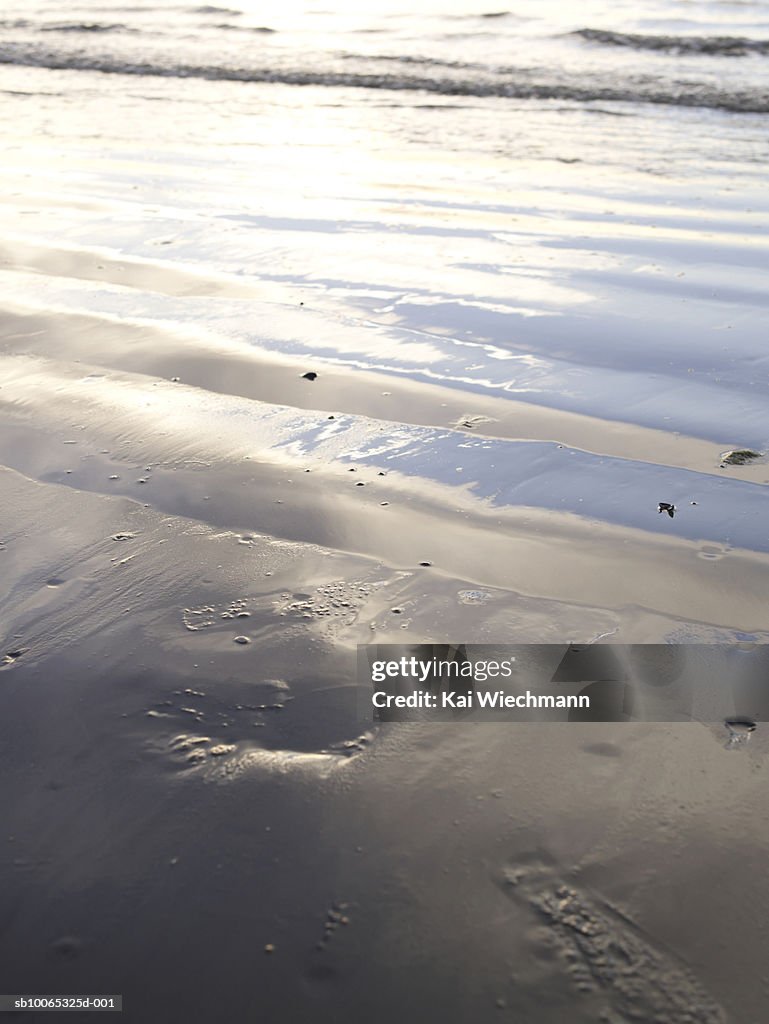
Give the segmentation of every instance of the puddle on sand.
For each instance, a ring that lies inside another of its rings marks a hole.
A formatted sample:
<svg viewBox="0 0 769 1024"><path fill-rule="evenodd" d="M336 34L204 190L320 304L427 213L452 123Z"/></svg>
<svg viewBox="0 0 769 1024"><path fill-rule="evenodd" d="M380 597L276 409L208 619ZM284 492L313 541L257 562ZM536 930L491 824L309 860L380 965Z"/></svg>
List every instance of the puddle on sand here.
<svg viewBox="0 0 769 1024"><path fill-rule="evenodd" d="M534 911L546 928L548 945L577 990L590 1005L585 1011L596 1009L601 1020L625 1024L633 1021L656 1022L667 1024L726 1024L726 1015L685 964L642 932L632 921L593 894L573 883L565 883L554 868L540 860L508 866L504 871L502 883L509 895Z"/></svg>

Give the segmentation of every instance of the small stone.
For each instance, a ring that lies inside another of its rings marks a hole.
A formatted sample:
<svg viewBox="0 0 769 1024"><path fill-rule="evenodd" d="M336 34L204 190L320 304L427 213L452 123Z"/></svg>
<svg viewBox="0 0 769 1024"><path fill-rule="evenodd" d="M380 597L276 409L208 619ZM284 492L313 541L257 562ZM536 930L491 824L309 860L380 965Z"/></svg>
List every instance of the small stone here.
<svg viewBox="0 0 769 1024"><path fill-rule="evenodd" d="M270 943L266 943L264 947L264 951L266 954L270 954L274 953L276 948L274 944Z"/></svg>
<svg viewBox="0 0 769 1024"><path fill-rule="evenodd" d="M315 371L308 371L302 375L302 378L311 381L315 381L318 375Z"/></svg>
<svg viewBox="0 0 769 1024"><path fill-rule="evenodd" d="M246 645L251 642L249 638L245 636L236 636L233 642L242 645Z"/></svg>
<svg viewBox="0 0 769 1024"><path fill-rule="evenodd" d="M727 749L734 749L746 745L752 734L756 729L756 723L753 719L745 718L734 718L725 720L724 724L729 735Z"/></svg>

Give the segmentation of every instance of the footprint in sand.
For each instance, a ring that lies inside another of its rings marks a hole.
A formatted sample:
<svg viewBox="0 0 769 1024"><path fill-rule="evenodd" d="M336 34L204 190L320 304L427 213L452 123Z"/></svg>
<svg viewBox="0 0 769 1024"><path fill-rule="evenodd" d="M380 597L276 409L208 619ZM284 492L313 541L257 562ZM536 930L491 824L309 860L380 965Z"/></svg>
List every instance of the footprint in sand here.
<svg viewBox="0 0 769 1024"><path fill-rule="evenodd" d="M600 1019L625 1024L632 1022L663 1022L667 1024L726 1024L727 1016L688 968L671 952L657 945L628 918L588 891L572 883L565 883L549 865L540 861L509 866L503 873L502 884L511 897L528 906L546 926L558 960L578 991L604 1003Z"/></svg>

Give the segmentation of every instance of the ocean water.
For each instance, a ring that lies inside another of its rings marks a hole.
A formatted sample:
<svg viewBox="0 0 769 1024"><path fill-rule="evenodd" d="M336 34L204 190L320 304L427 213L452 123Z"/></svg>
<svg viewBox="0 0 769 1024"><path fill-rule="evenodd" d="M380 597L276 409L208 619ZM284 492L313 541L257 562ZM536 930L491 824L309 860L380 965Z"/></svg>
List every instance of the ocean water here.
<svg viewBox="0 0 769 1024"><path fill-rule="evenodd" d="M330 11L324 4L250 2L232 8L212 5L91 3L68 6L65 18L59 5L5 6L3 21L3 63L130 74L330 86L351 86L388 91L418 90L439 95L597 101L638 101L759 113L769 112L766 68L753 58L769 54L767 4L745 0L706 2L695 0L608 4L595 0L576 5L555 0L523 0L512 9L485 10L483 4L428 0L415 6L402 3L336 3Z"/></svg>
<svg viewBox="0 0 769 1024"><path fill-rule="evenodd" d="M61 436L85 402L93 453L123 443L117 420L142 407L152 439L138 460L174 459L197 439L196 457L215 465L250 452L276 467L360 465L394 473L410 495L429 495L441 517L470 500L473 517L531 514L537 536L548 537L555 521L590 533L571 545L603 555L610 540L677 544L692 573L676 606L682 619L745 626L745 593L735 581L734 551L764 557L769 449L766 165L769 154L769 3L660 0L643 4L522 0L510 9L466 2L199 5L91 3L3 5L0 47L0 130L5 141L0 204L0 296L5 314L3 398L10 416L35 417L47 436ZM401 553L382 535L341 539L330 525L322 537L396 564ZM104 483L83 459L62 483L102 492ZM629 572L625 600L671 614L667 600L637 590ZM316 532L283 518L269 528L294 540L317 540ZM479 554L472 583L499 582L499 564ZM758 456L746 465L724 465L722 453L748 447ZM161 380L179 377L178 390L155 401L144 397ZM31 456L12 440L4 458L22 472ZM537 592L557 598L566 589L556 570ZM712 584L722 612L703 611L699 596ZM677 505L675 518L657 513L660 500ZM752 601L751 630L766 626ZM252 526L233 510L226 525Z"/></svg>

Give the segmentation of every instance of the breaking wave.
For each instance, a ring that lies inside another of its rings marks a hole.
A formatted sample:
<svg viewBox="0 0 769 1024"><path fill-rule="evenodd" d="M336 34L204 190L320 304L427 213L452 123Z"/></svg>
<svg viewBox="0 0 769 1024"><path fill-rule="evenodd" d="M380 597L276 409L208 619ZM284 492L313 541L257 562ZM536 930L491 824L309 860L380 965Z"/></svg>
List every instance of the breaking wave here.
<svg viewBox="0 0 769 1024"><path fill-rule="evenodd" d="M637 78L608 84L607 78L582 76L578 82L543 78L549 69L506 69L495 74L444 77L410 73L405 74L282 67L246 67L124 59L116 56L57 51L25 43L0 45L0 64L39 67L51 69L129 75L323 87L342 87L392 91L418 91L450 96L493 97L518 99L647 103L672 106L710 108L742 113L769 113L769 91L719 89L703 82L684 85Z"/></svg>
<svg viewBox="0 0 769 1024"><path fill-rule="evenodd" d="M743 37L725 36L689 36L636 34L590 28L584 28L573 34L591 42L607 45L626 47L641 50L650 50L680 54L696 54L722 56L746 56L752 54L769 55L769 40L760 40Z"/></svg>

